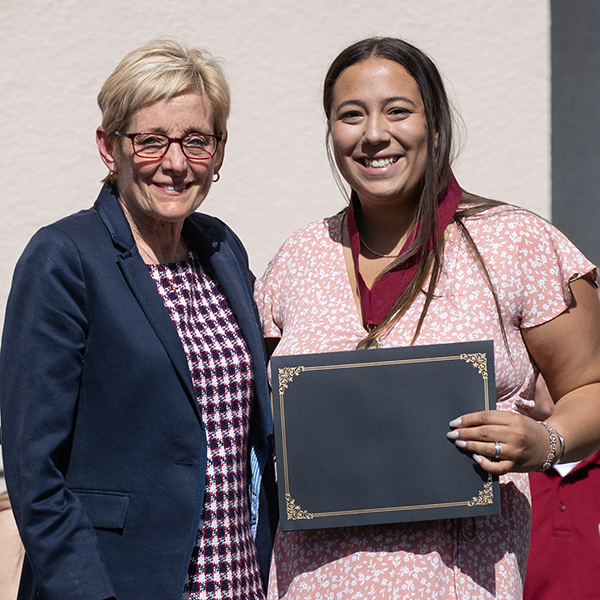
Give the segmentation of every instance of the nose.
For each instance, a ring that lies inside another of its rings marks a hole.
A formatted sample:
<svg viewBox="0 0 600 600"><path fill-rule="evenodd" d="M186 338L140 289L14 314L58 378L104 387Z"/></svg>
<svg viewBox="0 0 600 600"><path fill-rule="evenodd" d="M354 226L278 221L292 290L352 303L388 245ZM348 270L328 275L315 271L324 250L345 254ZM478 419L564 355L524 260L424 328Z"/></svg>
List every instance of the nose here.
<svg viewBox="0 0 600 600"><path fill-rule="evenodd" d="M180 141L172 140L162 161L162 166L163 170L180 173L188 169L187 159L183 153Z"/></svg>
<svg viewBox="0 0 600 600"><path fill-rule="evenodd" d="M375 113L368 116L365 122L365 126L364 137L365 141L372 145L376 145L389 140L389 132L385 118L380 114Z"/></svg>

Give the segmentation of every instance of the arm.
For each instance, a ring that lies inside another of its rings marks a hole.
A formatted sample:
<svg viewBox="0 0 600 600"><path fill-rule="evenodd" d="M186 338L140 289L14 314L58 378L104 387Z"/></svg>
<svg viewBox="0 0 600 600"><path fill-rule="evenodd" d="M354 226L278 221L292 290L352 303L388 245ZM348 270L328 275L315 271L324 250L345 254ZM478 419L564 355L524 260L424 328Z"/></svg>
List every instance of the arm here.
<svg viewBox="0 0 600 600"><path fill-rule="evenodd" d="M529 351L545 379L552 397L556 402L553 414L546 420L565 440L564 462L580 460L590 455L600 446L600 304L596 290L588 276L570 283L573 298L568 310L548 322L522 331L523 337ZM486 471L498 474L514 471L534 471L540 469L548 454L550 444L548 430L531 418L504 411L488 411L464 415L451 423L455 429L448 435L458 446L475 453L474 457ZM494 442L501 443L501 456L498 462L489 460L494 454Z"/></svg>
<svg viewBox="0 0 600 600"><path fill-rule="evenodd" d="M542 375L539 375L536 382L535 397L535 407L529 412L529 416L537 421L541 420L545 420L552 415L555 406L548 390L547 385Z"/></svg>
<svg viewBox="0 0 600 600"><path fill-rule="evenodd" d="M3 431L3 447L6 476L14 513L40 591L46 600L99 600L115 595L98 551L96 536L80 502L64 483L68 471L73 431L76 423L79 390L87 333L85 280L78 249L68 236L51 227L36 234L17 265L7 308L0 365L0 385Z"/></svg>

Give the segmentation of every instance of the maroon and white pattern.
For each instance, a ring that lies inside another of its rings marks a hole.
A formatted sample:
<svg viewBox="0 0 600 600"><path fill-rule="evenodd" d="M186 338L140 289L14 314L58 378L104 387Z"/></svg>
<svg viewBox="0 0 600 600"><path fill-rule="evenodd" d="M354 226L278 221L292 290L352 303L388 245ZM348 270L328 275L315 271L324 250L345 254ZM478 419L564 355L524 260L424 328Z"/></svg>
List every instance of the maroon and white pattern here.
<svg viewBox="0 0 600 600"><path fill-rule="evenodd" d="M211 278L206 274L195 254L191 251L186 260L176 263L149 266L151 275L176 327L185 351L207 439L207 475L202 521L190 562L183 598L187 600L222 599L239 599L262 600L264 595L254 542L252 538L246 487L247 443L253 391L253 368L250 354L235 318L225 298Z"/></svg>
<svg viewBox="0 0 600 600"><path fill-rule="evenodd" d="M530 501L527 474L510 473L500 478L502 512L499 516L376 526L277 533L269 584L268 600L318 600L399 599L449 600L520 600L529 543ZM432 344L493 339L498 409L527 413L532 409L537 373L522 339L521 328L539 325L561 314L571 303L569 282L595 269L591 263L552 225L528 211L508 206L487 211L464 221L488 267L499 301L511 355L506 350L493 299L476 259L456 226L450 226L442 271L417 344ZM274 354L282 355L354 350L365 333L348 278L341 240L343 215L337 215L298 230L286 241L255 286L255 296L266 337L282 337ZM426 297L423 292L399 322L380 341L382 347L409 346Z"/></svg>

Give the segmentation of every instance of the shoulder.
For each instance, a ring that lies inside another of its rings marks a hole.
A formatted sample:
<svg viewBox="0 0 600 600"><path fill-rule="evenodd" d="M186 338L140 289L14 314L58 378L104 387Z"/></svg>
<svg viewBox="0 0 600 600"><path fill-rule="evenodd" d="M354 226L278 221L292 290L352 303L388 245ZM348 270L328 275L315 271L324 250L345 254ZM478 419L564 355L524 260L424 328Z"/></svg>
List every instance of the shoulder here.
<svg viewBox="0 0 600 600"><path fill-rule="evenodd" d="M43 239L70 237L76 240L80 239L85 240L94 229L101 231L105 229L103 225L100 217L95 209L89 208L65 217L51 224L42 227L34 236Z"/></svg>
<svg viewBox="0 0 600 600"><path fill-rule="evenodd" d="M312 277L326 269L325 265L338 262L341 242L341 234L343 219L343 214L339 214L313 222L295 231L288 237L268 264L266 269L257 286L259 290L265 286L281 287L285 280L288 287L293 285L292 280L296 282L305 277Z"/></svg>
<svg viewBox="0 0 600 600"><path fill-rule="evenodd" d="M194 213L187 218L188 231L191 230L191 226L201 233L204 236L215 242L224 242L228 244L234 252L238 258L247 263L247 254L244 246L239 238L230 227L218 218L213 216L202 213Z"/></svg>
<svg viewBox="0 0 600 600"><path fill-rule="evenodd" d="M92 209L86 209L55 222L42 228L36 232L27 245L20 259L19 264L31 261L44 263L65 260L82 252L86 254L86 250L90 252L99 251L100 239L104 238L105 242L110 243L110 239L96 210Z"/></svg>
<svg viewBox="0 0 600 600"><path fill-rule="evenodd" d="M521 281L523 295L531 298L535 295L529 292L535 289L543 290L547 298L547 291L552 289L563 310L570 305L570 294L568 283L589 273L595 272L595 267L564 234L548 221L540 216L525 209L510 205L500 205L485 210L477 214L464 218L463 222L486 266L506 281ZM458 236L453 238L457 248L466 248Z"/></svg>
<svg viewBox="0 0 600 600"><path fill-rule="evenodd" d="M327 245L341 243L341 235L344 213L339 213L333 216L315 221L295 231L285 240L278 253L295 249L304 249L308 251Z"/></svg>
<svg viewBox="0 0 600 600"><path fill-rule="evenodd" d="M542 226L547 225L553 227L550 223L542 217L524 208L510 204L499 204L484 208L479 212L465 217L464 221L470 225L475 226L483 226L495 224L510 226L512 224L534 224L537 226ZM467 209L472 207L466 206L461 206L460 209L465 208ZM479 208L475 204L473 208Z"/></svg>
<svg viewBox="0 0 600 600"><path fill-rule="evenodd" d="M188 218L189 221L202 228L206 232L212 231L215 235L235 235L231 229L223 221L216 217L204 213L194 212Z"/></svg>
<svg viewBox="0 0 600 600"><path fill-rule="evenodd" d="M480 242L484 246L496 246L503 244L515 250L519 248L523 249L533 245L540 250L546 247L557 245L562 248L577 250L568 238L546 219L526 209L508 204L491 207L463 219L464 224L479 246Z"/></svg>

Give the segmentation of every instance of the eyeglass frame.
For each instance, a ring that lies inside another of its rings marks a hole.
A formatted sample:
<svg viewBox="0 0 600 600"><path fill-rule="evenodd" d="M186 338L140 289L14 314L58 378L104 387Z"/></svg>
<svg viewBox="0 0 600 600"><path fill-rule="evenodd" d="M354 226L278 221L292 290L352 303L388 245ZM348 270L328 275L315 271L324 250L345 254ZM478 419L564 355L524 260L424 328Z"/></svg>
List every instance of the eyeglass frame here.
<svg viewBox="0 0 600 600"><path fill-rule="evenodd" d="M165 134L154 132L126 133L119 131L114 131L115 135L124 138L129 138L132 143L132 148L135 155L144 160L162 160L169 150L171 144L175 142L179 144L182 152L187 160L198 161L208 160L214 157L218 149L219 143L223 140L222 136L210 134L205 134L197 132L192 132L181 138L171 138ZM134 138L140 135L157 135L167 139L168 141L166 148L163 154L159 156L143 156L136 152ZM204 157L189 157L183 146L183 140L194 135L199 135L216 139L215 151L210 156Z"/></svg>

